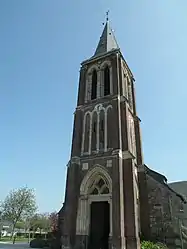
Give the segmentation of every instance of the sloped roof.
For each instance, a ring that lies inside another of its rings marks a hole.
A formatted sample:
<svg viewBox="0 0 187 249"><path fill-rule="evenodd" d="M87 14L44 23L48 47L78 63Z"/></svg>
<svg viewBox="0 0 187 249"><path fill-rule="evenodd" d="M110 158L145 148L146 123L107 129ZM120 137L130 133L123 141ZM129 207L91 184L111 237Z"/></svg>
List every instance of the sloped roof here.
<svg viewBox="0 0 187 249"><path fill-rule="evenodd" d="M116 49L119 49L119 47L116 40L114 33L111 27L110 26L108 19L103 30L103 31L98 44L95 52L93 57L96 57L109 52Z"/></svg>

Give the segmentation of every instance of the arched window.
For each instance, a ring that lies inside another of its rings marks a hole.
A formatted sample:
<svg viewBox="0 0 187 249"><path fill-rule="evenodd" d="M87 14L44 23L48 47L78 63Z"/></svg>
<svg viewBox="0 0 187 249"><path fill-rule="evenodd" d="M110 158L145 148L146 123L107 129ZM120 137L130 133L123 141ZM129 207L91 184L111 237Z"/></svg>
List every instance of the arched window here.
<svg viewBox="0 0 187 249"><path fill-rule="evenodd" d="M113 125L114 125L113 119L114 119L113 115L112 108L108 108L107 113L107 149L109 149L113 148L113 135L111 131L115 130L114 129Z"/></svg>
<svg viewBox="0 0 187 249"><path fill-rule="evenodd" d="M97 95L97 72L95 69L92 74L92 85L91 96L91 100L92 100L96 99Z"/></svg>
<svg viewBox="0 0 187 249"><path fill-rule="evenodd" d="M132 85L130 81L128 81L128 98L129 104L131 109L133 109L133 102L132 89Z"/></svg>
<svg viewBox="0 0 187 249"><path fill-rule="evenodd" d="M94 112L92 118L92 136L91 145L92 151L96 151L97 147L97 112Z"/></svg>
<svg viewBox="0 0 187 249"><path fill-rule="evenodd" d="M134 121L131 115L129 115L129 143L131 152L134 156L136 153L136 145L135 134Z"/></svg>
<svg viewBox="0 0 187 249"><path fill-rule="evenodd" d="M89 150L89 139L90 125L90 115L91 114L87 113L85 118L85 122L84 126L85 124L84 139L84 152L88 152Z"/></svg>
<svg viewBox="0 0 187 249"><path fill-rule="evenodd" d="M110 70L108 66L106 66L104 70L104 96L111 94L110 93Z"/></svg>
<svg viewBox="0 0 187 249"><path fill-rule="evenodd" d="M94 195L109 194L109 189L108 185L104 179L100 176L97 178L96 178L91 187L89 193L90 191L90 194Z"/></svg>
<svg viewBox="0 0 187 249"><path fill-rule="evenodd" d="M103 150L104 148L104 131L105 133L104 128L104 113L103 109L100 113L100 118L99 133L99 146L100 150Z"/></svg>

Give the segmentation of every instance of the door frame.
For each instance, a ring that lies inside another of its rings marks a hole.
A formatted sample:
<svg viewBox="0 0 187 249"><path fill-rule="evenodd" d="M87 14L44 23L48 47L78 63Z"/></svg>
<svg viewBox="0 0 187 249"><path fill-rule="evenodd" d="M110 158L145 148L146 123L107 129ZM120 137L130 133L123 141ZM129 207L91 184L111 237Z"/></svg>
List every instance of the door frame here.
<svg viewBox="0 0 187 249"><path fill-rule="evenodd" d="M103 194L101 195L90 195L88 198L88 224L87 228L88 228L87 234L89 235L90 233L91 215L91 206L92 202L108 202L109 204L109 210L110 208L109 212L110 212L109 216L110 228L109 237L113 236L112 235L112 196L109 194Z"/></svg>

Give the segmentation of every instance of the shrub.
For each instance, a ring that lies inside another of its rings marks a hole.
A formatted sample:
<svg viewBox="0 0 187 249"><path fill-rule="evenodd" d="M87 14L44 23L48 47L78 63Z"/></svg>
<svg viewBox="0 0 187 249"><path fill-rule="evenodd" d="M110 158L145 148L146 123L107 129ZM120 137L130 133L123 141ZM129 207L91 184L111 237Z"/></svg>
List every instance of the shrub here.
<svg viewBox="0 0 187 249"><path fill-rule="evenodd" d="M164 244L160 243L156 243L156 244L152 242L148 241L143 241L141 244L141 249L167 249L167 248Z"/></svg>
<svg viewBox="0 0 187 249"><path fill-rule="evenodd" d="M49 247L49 243L48 240L40 239L42 238L36 238L38 239L33 239L30 243L30 247L33 248L40 248Z"/></svg>
<svg viewBox="0 0 187 249"><path fill-rule="evenodd" d="M141 244L141 249L158 249L158 248L153 242L147 241L143 241Z"/></svg>

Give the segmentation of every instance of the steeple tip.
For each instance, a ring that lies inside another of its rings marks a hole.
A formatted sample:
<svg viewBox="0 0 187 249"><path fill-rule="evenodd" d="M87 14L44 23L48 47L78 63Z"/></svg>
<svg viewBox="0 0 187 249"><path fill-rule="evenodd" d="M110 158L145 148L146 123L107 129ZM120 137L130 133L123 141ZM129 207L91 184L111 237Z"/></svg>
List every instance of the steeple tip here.
<svg viewBox="0 0 187 249"><path fill-rule="evenodd" d="M109 9L106 13L106 22L110 21L109 20Z"/></svg>
<svg viewBox="0 0 187 249"><path fill-rule="evenodd" d="M101 36L97 47L95 52L94 57L101 55L116 49L119 49L119 47L116 40L114 33L110 26L109 21L109 11L107 11L106 14L106 22L104 28L104 29Z"/></svg>

